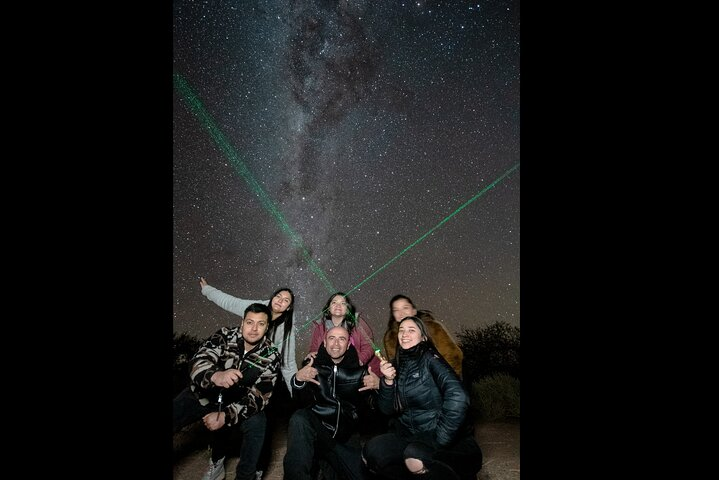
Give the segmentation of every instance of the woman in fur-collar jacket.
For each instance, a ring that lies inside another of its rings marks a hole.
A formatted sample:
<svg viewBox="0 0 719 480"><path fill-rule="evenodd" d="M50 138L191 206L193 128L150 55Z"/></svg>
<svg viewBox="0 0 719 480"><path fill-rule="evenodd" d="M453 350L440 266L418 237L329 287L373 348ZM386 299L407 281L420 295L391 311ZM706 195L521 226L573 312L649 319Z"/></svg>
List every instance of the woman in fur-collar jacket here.
<svg viewBox="0 0 719 480"><path fill-rule="evenodd" d="M463 352L441 322L435 319L431 311L427 310L417 310L415 305L409 297L399 293L390 299L390 313L386 331L383 338L383 343L388 359L394 358L396 352L397 334L400 320L408 316L417 316L422 319L436 348L454 370L461 379L462 377L462 370Z"/></svg>
<svg viewBox="0 0 719 480"><path fill-rule="evenodd" d="M459 378L447 362L437 351L423 321L415 316L408 316L399 323L396 354L392 362L382 361L380 367L384 376L380 383L378 403L381 412L391 416L389 432L368 440L363 451L363 459L370 471L384 478L404 478L411 474L412 478L433 479L474 479L482 464L482 452L474 438L472 424L467 417L470 400Z"/></svg>

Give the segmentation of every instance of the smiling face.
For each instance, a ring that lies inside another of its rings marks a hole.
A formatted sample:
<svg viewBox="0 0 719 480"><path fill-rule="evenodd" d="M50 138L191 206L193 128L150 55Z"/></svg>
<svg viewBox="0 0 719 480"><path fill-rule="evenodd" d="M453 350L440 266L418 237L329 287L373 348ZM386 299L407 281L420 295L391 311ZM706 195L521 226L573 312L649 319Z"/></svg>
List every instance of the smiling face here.
<svg viewBox="0 0 719 480"><path fill-rule="evenodd" d="M344 356L349 346L349 333L344 327L335 327L328 330L325 336L324 345L329 355L335 363L339 363Z"/></svg>
<svg viewBox="0 0 719 480"><path fill-rule="evenodd" d="M329 311L332 317L344 317L347 312L347 304L343 295L335 295L330 302Z"/></svg>
<svg viewBox="0 0 719 480"><path fill-rule="evenodd" d="M273 317L281 315L284 312L291 306L293 302L291 294L287 290L282 290L275 295L271 300L271 308L273 315Z"/></svg>
<svg viewBox="0 0 719 480"><path fill-rule="evenodd" d="M406 319L401 322L399 326L398 337L399 344L401 348L406 349L411 348L427 338L423 336L419 327L415 321L410 319Z"/></svg>
<svg viewBox="0 0 719 480"><path fill-rule="evenodd" d="M411 303L407 299L403 298L400 298L391 303L391 311L395 321L399 322L404 318L408 316L416 316L417 311Z"/></svg>

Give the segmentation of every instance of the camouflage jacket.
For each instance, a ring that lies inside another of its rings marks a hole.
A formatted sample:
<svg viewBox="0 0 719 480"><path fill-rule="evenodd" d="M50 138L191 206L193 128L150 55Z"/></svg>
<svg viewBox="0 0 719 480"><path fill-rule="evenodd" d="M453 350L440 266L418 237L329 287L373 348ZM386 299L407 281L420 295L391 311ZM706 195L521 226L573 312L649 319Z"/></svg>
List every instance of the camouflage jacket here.
<svg viewBox="0 0 719 480"><path fill-rule="evenodd" d="M200 348L190 361L191 389L198 397L201 404L208 405L225 412L225 424L231 426L261 411L267 406L275 384L280 366L280 358L278 350L267 337L244 355L244 341L241 335L241 328L238 326L231 328L224 327L211 336ZM210 380L214 373L234 368L239 369L243 374L239 382L228 388L222 388L214 385ZM221 392L221 403L217 400Z"/></svg>

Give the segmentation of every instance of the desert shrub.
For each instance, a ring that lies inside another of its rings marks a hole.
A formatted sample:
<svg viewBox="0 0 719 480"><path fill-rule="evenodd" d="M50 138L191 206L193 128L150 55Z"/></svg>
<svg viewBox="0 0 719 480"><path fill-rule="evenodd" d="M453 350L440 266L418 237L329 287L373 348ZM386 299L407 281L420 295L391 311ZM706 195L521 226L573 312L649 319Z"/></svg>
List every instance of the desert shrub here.
<svg viewBox="0 0 719 480"><path fill-rule="evenodd" d="M506 374L520 379L520 363L519 359L520 341L520 331L518 327L512 326L505 322L495 322L495 323L471 329L463 329L458 335L458 344L464 353L463 368L463 378L466 385L470 386L484 377L500 373Z"/></svg>
<svg viewBox="0 0 719 480"><path fill-rule="evenodd" d="M178 335L173 331L173 354L174 358L173 367L173 396L178 393L190 383L189 370L189 362L192 357L197 351L202 344L202 340L185 333Z"/></svg>
<svg viewBox="0 0 719 480"><path fill-rule="evenodd" d="M478 381L472 384L471 399L471 406L475 418L484 421L491 421L504 419L507 417L520 417L520 383L519 379L507 374L500 373L484 377Z"/></svg>

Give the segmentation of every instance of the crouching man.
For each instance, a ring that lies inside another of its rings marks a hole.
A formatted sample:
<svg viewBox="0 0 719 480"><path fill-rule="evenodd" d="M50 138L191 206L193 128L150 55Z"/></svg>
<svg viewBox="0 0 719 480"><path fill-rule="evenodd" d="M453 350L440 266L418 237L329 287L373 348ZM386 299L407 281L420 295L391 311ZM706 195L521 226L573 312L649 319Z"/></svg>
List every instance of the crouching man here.
<svg viewBox="0 0 719 480"><path fill-rule="evenodd" d="M358 405L369 400L379 387L379 377L368 370L368 366L360 366L357 350L349 343L349 333L344 327L335 327L328 330L315 358L310 357L305 365L292 378L292 387L302 404L309 404L295 411L289 421L286 453L284 459L284 480L310 480L316 459L326 461L334 472L322 471L327 476L333 473L344 480L360 480L364 477L358 431L359 424Z"/></svg>

